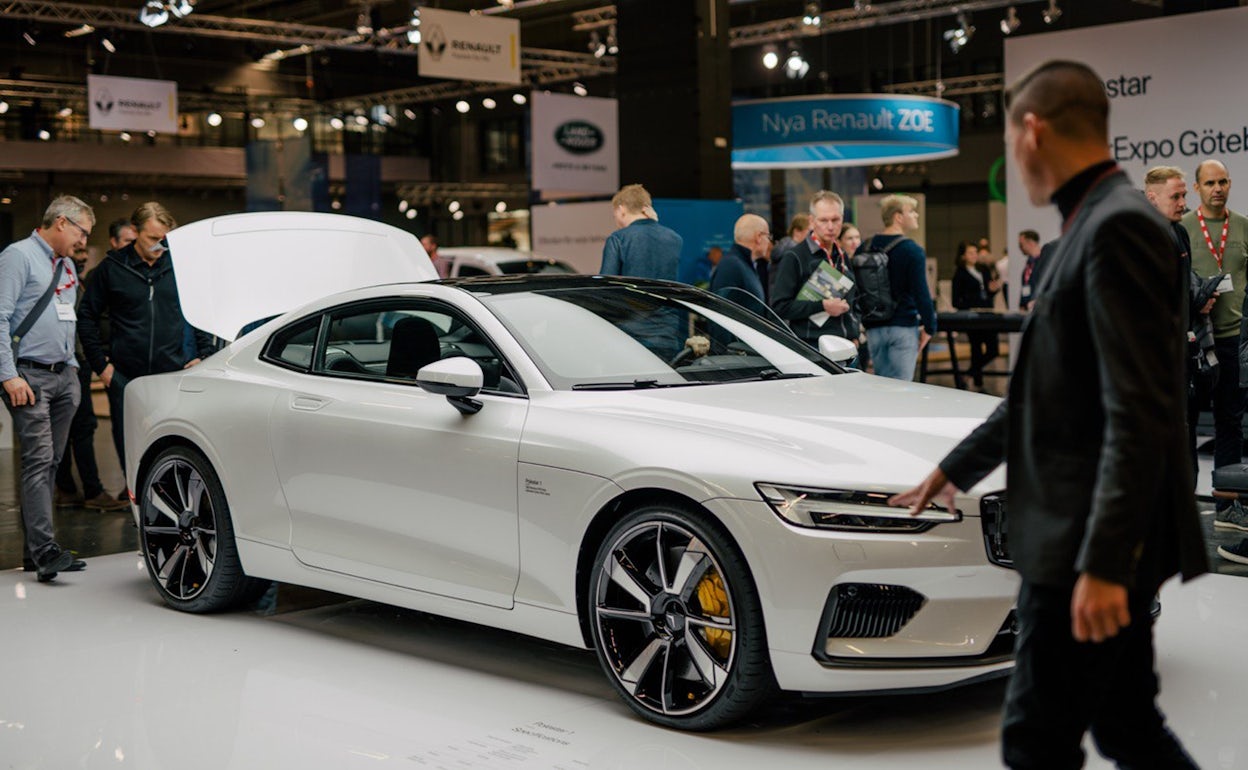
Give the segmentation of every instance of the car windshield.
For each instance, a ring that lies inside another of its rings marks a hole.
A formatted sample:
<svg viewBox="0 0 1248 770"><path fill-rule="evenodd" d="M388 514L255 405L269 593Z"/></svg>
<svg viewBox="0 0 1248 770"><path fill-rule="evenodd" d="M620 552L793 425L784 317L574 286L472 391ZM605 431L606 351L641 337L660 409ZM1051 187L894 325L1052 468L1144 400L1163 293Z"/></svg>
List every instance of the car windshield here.
<svg viewBox="0 0 1248 770"><path fill-rule="evenodd" d="M498 270L503 274L574 274L576 271L566 264L559 261L540 259L520 260L497 263Z"/></svg>
<svg viewBox="0 0 1248 770"><path fill-rule="evenodd" d="M843 371L786 331L730 302L700 290L604 283L600 285L501 293L478 292L480 298L510 330L556 389L587 390L669 387L834 374Z"/></svg>

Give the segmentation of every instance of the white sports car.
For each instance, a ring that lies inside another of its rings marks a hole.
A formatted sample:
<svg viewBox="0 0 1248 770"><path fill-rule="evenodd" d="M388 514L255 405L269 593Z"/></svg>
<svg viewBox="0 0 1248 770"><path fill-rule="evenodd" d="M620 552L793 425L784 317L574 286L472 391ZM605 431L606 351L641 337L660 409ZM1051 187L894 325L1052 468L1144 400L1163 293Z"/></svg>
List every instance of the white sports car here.
<svg viewBox="0 0 1248 770"><path fill-rule="evenodd" d="M889 494L910 487L992 408L993 398L847 371L768 322L708 293L677 284L597 276L515 276L437 281L415 237L384 225L330 214L247 214L194 223L169 234L185 311L191 324L230 339L246 324L280 313L191 370L136 379L126 390L126 468L148 571L163 599L178 610L208 612L242 605L272 580L311 586L595 649L607 677L627 704L647 720L682 729L711 729L741 719L775 690L831 694L942 688L1006 673L1011 663L1016 576L1009 565L1000 470L949 511L934 508L914 518L886 503ZM324 296L331 287L367 286Z"/></svg>

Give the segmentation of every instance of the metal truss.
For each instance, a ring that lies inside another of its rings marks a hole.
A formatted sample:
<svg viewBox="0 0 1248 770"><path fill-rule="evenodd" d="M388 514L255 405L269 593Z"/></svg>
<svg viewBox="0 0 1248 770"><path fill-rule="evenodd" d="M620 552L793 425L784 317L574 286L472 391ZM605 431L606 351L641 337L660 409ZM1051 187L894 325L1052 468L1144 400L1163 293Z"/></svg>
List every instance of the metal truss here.
<svg viewBox="0 0 1248 770"><path fill-rule="evenodd" d="M413 205L424 206L439 203L448 199L475 199L528 198L530 191L527 183L442 182L400 184L396 189L396 195Z"/></svg>
<svg viewBox="0 0 1248 770"><path fill-rule="evenodd" d="M1001 72L991 74L964 76L893 84L884 86L883 90L888 93L924 95L948 98L958 96L1001 91L1004 87L1004 76Z"/></svg>
<svg viewBox="0 0 1248 770"><path fill-rule="evenodd" d="M609 5L598 8L582 11L572 12L573 25L572 30L582 32L606 27L616 22L617 10L615 5Z"/></svg>

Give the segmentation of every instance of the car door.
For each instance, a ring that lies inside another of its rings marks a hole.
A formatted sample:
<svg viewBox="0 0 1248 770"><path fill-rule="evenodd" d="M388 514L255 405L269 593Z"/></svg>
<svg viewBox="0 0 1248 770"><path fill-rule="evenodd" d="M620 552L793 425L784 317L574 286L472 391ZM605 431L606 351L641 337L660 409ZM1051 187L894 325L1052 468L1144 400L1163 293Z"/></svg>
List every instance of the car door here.
<svg viewBox="0 0 1248 770"><path fill-rule="evenodd" d="M292 521L291 543L297 558L309 565L421 591L510 608L518 573L517 458L528 402L496 349L462 311L443 303L409 297L338 308L323 315L310 371L276 400L270 423L275 460ZM418 368L440 357L469 355L483 365L486 386L478 397L485 408L465 417L443 397L426 392L414 384ZM412 328L424 336L412 338Z"/></svg>

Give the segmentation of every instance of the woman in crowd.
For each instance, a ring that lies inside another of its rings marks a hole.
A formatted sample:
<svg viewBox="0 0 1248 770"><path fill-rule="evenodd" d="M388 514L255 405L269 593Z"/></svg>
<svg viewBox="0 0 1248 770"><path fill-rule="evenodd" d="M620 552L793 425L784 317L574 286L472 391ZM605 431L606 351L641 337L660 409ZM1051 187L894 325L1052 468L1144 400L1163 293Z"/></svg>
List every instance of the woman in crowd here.
<svg viewBox="0 0 1248 770"><path fill-rule="evenodd" d="M952 304L957 310L992 309L993 297L1000 287L1000 282L989 273L989 269L979 263L979 251L975 242L963 241L958 245L957 268L952 281ZM991 332L967 332L971 353L969 373L975 390L983 391L983 373L985 366L998 356L998 335Z"/></svg>
<svg viewBox="0 0 1248 770"><path fill-rule="evenodd" d="M838 241L847 259L851 259L862 243L862 237L860 231L854 224L847 222L843 225ZM865 329L861 329L859 339L859 353L857 366L864 371L872 371L869 349Z"/></svg>

